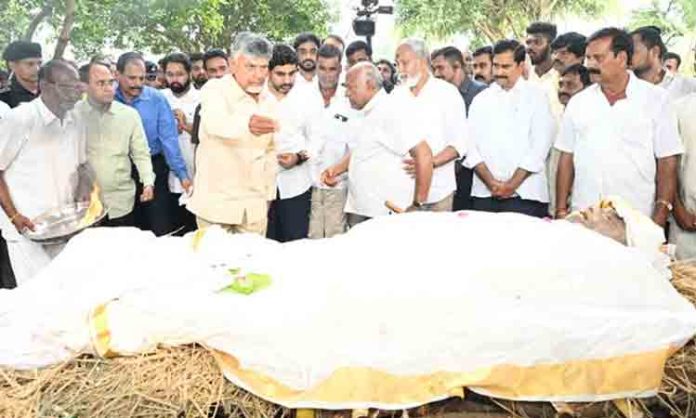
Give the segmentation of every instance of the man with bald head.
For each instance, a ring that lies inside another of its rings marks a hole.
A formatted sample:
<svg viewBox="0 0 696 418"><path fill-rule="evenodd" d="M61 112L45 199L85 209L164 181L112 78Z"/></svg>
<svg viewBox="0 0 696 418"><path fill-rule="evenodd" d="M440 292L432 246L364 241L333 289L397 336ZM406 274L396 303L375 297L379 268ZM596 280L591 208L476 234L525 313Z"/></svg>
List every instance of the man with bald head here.
<svg viewBox="0 0 696 418"><path fill-rule="evenodd" d="M149 149L140 117L137 111L115 100L114 78L107 63L96 61L80 68L80 79L87 87L87 98L78 103L77 108L85 124L87 159L95 171L97 180L100 185L104 202L109 208L108 216L101 226L136 226L133 212L136 195L136 184L131 175L131 160L136 167L143 190L138 197L139 202L148 202L153 199L155 176L152 167Z"/></svg>
<svg viewBox="0 0 696 418"><path fill-rule="evenodd" d="M0 204L2 208L0 215L0 227L7 241L9 253L17 284L21 286L42 270L62 249L63 245L42 245L27 239L21 232L36 229L32 219L49 210L75 202L80 196L76 196L78 185L78 172L85 168L85 159L83 130L73 111L83 91L83 86L78 77L78 73L73 63L61 60L52 60L40 68L39 76L40 97L8 112L0 130Z"/></svg>
<svg viewBox="0 0 696 418"><path fill-rule="evenodd" d="M429 195L424 203L433 211L451 211L453 207L453 197L457 186L455 178L455 160L465 155L467 143L466 107L456 86L432 76L429 63L430 55L424 41L417 39L407 39L400 44L396 52L396 60L402 82L392 93L396 100L413 103L415 114L419 114L424 130L424 136L433 152L433 179ZM413 174L413 160L407 158L405 162L407 173Z"/></svg>
<svg viewBox="0 0 696 418"><path fill-rule="evenodd" d="M350 151L340 162L324 171L321 176L323 182L330 186L337 185L341 174L348 172L349 190L345 211L348 216L348 223L351 227L370 218L390 214L385 202L392 202L396 207L417 210L424 206L429 192L433 170L432 152L420 131L422 124L418 122L411 102L399 102L383 90L381 75L375 64L364 62L353 65L346 75L346 93L351 105L359 114L351 130ZM415 181L402 168L404 158L411 158Z"/></svg>

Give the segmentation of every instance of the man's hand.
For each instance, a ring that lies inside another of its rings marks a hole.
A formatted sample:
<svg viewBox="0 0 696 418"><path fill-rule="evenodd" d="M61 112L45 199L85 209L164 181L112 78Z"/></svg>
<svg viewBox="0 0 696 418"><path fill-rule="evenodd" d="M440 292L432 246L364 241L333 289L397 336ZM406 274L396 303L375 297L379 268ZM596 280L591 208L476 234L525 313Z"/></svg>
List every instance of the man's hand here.
<svg viewBox="0 0 696 418"><path fill-rule="evenodd" d="M515 194L516 190L509 182L500 182L496 181L494 185L494 190L492 190L493 197L500 199L506 199L510 198Z"/></svg>
<svg viewBox="0 0 696 418"><path fill-rule="evenodd" d="M151 186L144 186L143 191L140 196L140 202L148 202L153 200L154 198L154 187L150 185Z"/></svg>
<svg viewBox="0 0 696 418"><path fill-rule="evenodd" d="M181 185L185 192L190 195L192 191L192 182L188 179L183 179L185 180L181 180Z"/></svg>
<svg viewBox="0 0 696 418"><path fill-rule="evenodd" d="M178 129L179 133L180 133L185 130L187 123L186 117L183 111L179 109L174 109L173 112L174 116L177 121Z"/></svg>
<svg viewBox="0 0 696 418"><path fill-rule="evenodd" d="M249 122L249 129L252 134L258 136L271 133L277 131L277 125L276 121L268 117L256 115L252 115Z"/></svg>
<svg viewBox="0 0 696 418"><path fill-rule="evenodd" d="M401 161L405 164L404 165L403 168L406 172L411 178L415 178L415 168L416 170L415 164L415 160L410 158L407 158Z"/></svg>
<svg viewBox="0 0 696 418"><path fill-rule="evenodd" d="M669 209L665 206L661 204L656 204L652 218L653 222L662 227L666 225L670 213Z"/></svg>
<svg viewBox="0 0 696 418"><path fill-rule="evenodd" d="M278 163L285 169L289 169L295 166L299 162L299 158L298 154L294 153L284 153L277 156Z"/></svg>
<svg viewBox="0 0 696 418"><path fill-rule="evenodd" d="M336 172L336 167L330 167L322 172L320 178L321 182L325 184L330 187L335 187L339 182L339 176Z"/></svg>
<svg viewBox="0 0 696 418"><path fill-rule="evenodd" d="M35 230L35 226L31 220L17 212L12 219L12 223L18 232L22 233L26 229L33 231Z"/></svg>

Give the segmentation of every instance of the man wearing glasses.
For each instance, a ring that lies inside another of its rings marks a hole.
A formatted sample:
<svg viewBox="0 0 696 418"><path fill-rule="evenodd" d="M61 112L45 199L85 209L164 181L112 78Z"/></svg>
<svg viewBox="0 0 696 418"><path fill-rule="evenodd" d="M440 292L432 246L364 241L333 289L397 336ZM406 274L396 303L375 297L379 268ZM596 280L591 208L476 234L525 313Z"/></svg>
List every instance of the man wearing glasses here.
<svg viewBox="0 0 696 418"><path fill-rule="evenodd" d="M82 127L72 111L85 89L78 79L78 73L73 63L61 60L53 60L43 65L38 74L40 97L24 105L12 109L1 122L0 134L0 227L8 245L8 249L17 284L21 285L31 279L59 253L63 245L42 245L25 238L22 231L35 229L32 219L44 212L83 199L78 195L79 177L78 172L84 170L86 159Z"/></svg>
<svg viewBox="0 0 696 418"><path fill-rule="evenodd" d="M137 110L142 120L151 155L152 165L155 174L154 197L149 203L136 200L135 221L137 226L145 230L150 230L159 236L174 232L175 226L172 215L168 180L170 169L188 194L191 190L191 181L179 145L177 124L171 108L164 95L155 89L144 85L146 70L144 57L136 52L129 52L120 56L117 62L118 87L115 94L116 100ZM137 195L141 195L143 191L138 188Z"/></svg>

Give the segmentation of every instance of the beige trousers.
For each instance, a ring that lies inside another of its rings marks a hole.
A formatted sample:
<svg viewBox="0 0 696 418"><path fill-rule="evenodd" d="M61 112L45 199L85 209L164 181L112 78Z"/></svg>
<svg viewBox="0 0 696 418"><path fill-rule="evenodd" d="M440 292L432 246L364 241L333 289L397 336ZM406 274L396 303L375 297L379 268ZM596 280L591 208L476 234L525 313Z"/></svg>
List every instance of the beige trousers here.
<svg viewBox="0 0 696 418"><path fill-rule="evenodd" d="M254 223L247 222L247 218L245 213L241 224L232 225L228 224L218 224L196 216L196 220L198 228L205 228L214 225L218 225L228 232L233 234L248 233L255 233L264 236L266 235L267 221L266 219Z"/></svg>
<svg viewBox="0 0 696 418"><path fill-rule="evenodd" d="M311 199L311 211L308 236L310 239L327 238L346 232L346 215L344 212L347 196L347 189L327 189L313 188Z"/></svg>

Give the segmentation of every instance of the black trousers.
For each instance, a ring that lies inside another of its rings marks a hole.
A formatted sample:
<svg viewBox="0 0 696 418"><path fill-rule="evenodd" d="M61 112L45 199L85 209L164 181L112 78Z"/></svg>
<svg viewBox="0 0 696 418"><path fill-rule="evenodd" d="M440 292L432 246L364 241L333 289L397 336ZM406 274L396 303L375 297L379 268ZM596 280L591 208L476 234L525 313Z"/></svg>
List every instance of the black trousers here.
<svg viewBox="0 0 696 418"><path fill-rule="evenodd" d="M6 242L0 234L0 288L12 289L16 287L16 283L14 275L11 264Z"/></svg>
<svg viewBox="0 0 696 418"><path fill-rule="evenodd" d="M99 226L108 227L131 227L135 226L135 217L133 212L131 212L124 216L117 218L112 218L114 219L108 217L101 222Z"/></svg>
<svg viewBox="0 0 696 418"><path fill-rule="evenodd" d="M455 162L455 173L457 188L453 200L453 211L466 210L472 209L473 200L472 202L471 192L474 172L461 164L461 160Z"/></svg>
<svg viewBox="0 0 696 418"><path fill-rule="evenodd" d="M172 212L174 225L175 235L182 236L187 233L197 230L196 218L194 214L187 210L185 206L180 206L178 202L182 194L171 193L171 198Z"/></svg>
<svg viewBox="0 0 696 418"><path fill-rule="evenodd" d="M295 197L287 199L280 199L278 191L276 200L272 201L269 208L268 217L267 238L273 239L280 242L286 242L306 238L308 235L311 206L311 188L305 192Z"/></svg>
<svg viewBox="0 0 696 418"><path fill-rule="evenodd" d="M163 155L159 154L152 157L152 164L154 173L156 177L154 187L154 199L149 202L140 202L139 196L141 195L143 187L137 174L137 170L133 169L133 175L137 185L135 209L134 207L135 226L143 230L151 231L157 236L165 235L174 231L174 225L171 207L171 196L168 185L169 168Z"/></svg>
<svg viewBox="0 0 696 418"><path fill-rule="evenodd" d="M504 212L514 212L540 218L544 218L548 216L548 204L537 201L523 199L518 197L506 199L484 198L473 197L472 208L474 210L497 213Z"/></svg>

